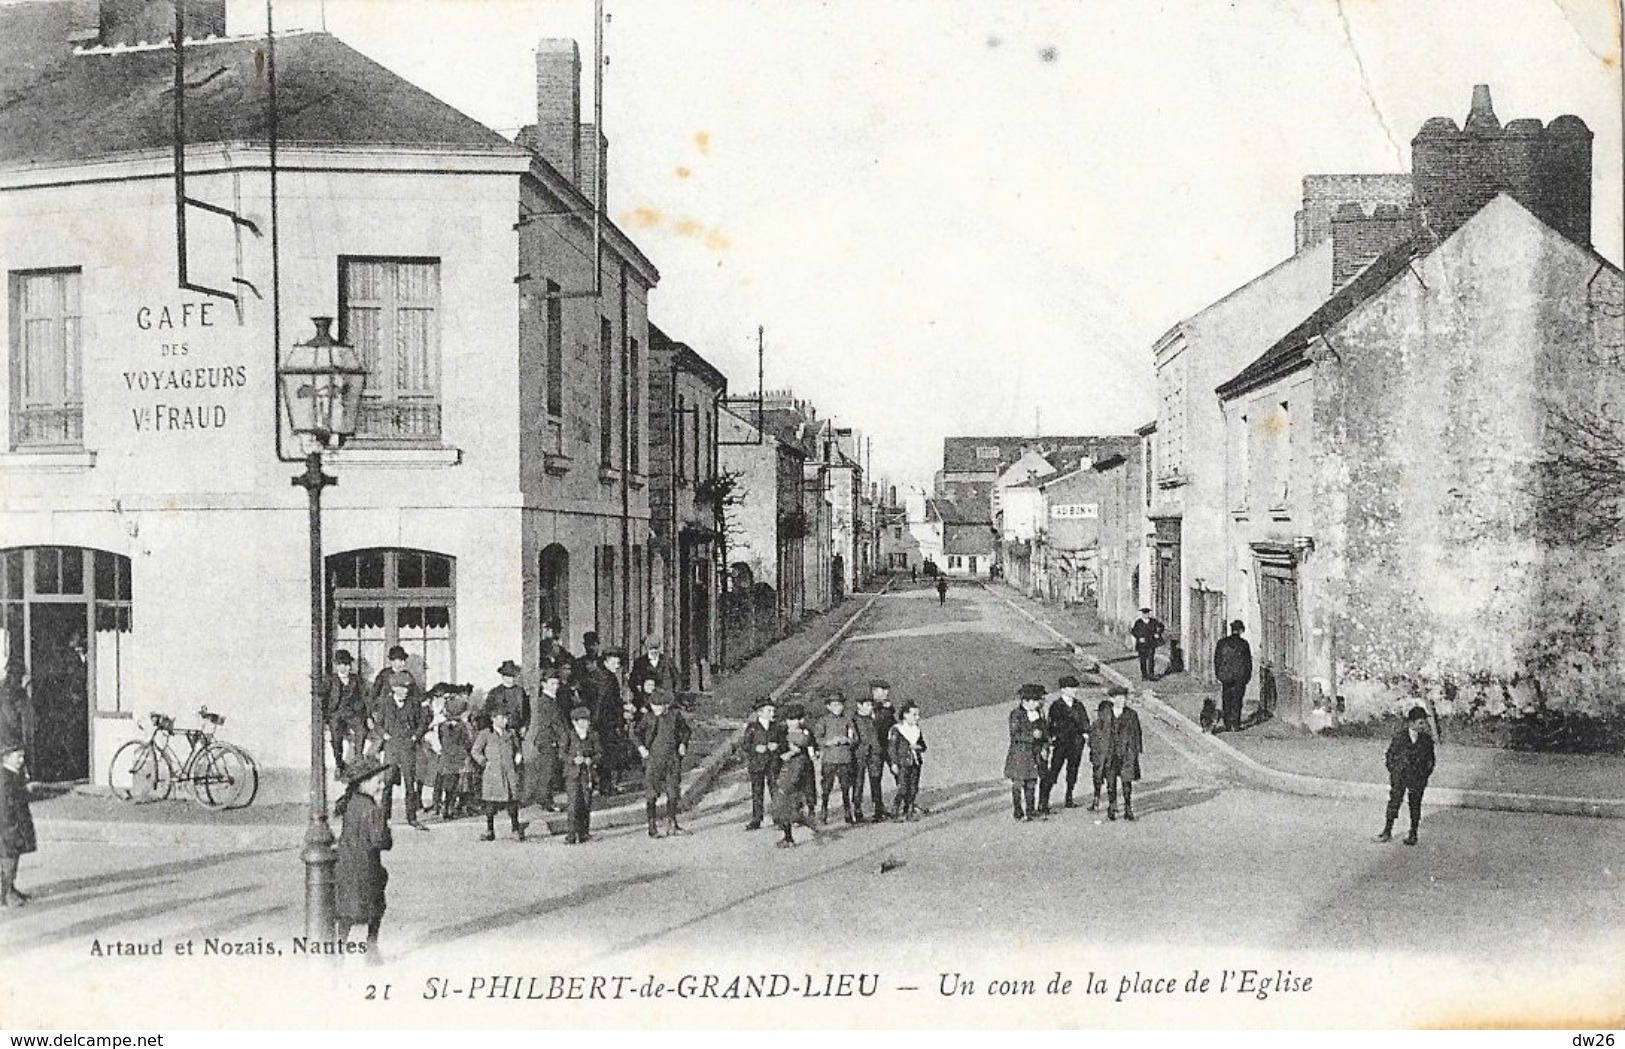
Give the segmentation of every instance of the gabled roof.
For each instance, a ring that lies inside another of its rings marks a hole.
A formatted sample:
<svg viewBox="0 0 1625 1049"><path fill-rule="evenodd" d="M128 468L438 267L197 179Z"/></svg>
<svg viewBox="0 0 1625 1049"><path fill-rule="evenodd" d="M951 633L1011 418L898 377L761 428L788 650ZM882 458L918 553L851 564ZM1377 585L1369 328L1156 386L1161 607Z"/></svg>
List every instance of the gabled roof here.
<svg viewBox="0 0 1625 1049"><path fill-rule="evenodd" d="M671 357L680 371L696 376L709 387L721 393L726 394L727 379L721 372L685 343L673 340L655 324L649 323L651 357Z"/></svg>
<svg viewBox="0 0 1625 1049"><path fill-rule="evenodd" d="M167 48L67 54L60 59L0 75L0 165L61 164L135 151L172 148L173 52ZM487 152L520 156L529 155L512 142L326 33L306 32L277 37L278 138L284 145L379 146ZM269 135L261 37L187 44L185 55L187 137L190 143L262 141ZM13 21L9 8L0 6L0 37L17 30L36 34L57 28L50 21ZM57 47L57 41L40 41L41 49Z"/></svg>
<svg viewBox="0 0 1625 1049"><path fill-rule="evenodd" d="M1288 374L1308 362L1304 352L1314 340L1360 305L1377 294L1418 256L1422 245L1422 237L1410 237L1387 250L1260 356L1234 377L1215 389L1221 399L1228 399Z"/></svg>
<svg viewBox="0 0 1625 1049"><path fill-rule="evenodd" d="M1108 435L1084 435L1080 436L990 436L984 437L964 436L944 438L943 469L949 473L1001 473L1027 449L1037 451L1055 464L1057 455L1075 460L1081 456L1095 457L1103 441L1109 443L1121 438ZM998 448L999 459L977 457L978 448Z"/></svg>

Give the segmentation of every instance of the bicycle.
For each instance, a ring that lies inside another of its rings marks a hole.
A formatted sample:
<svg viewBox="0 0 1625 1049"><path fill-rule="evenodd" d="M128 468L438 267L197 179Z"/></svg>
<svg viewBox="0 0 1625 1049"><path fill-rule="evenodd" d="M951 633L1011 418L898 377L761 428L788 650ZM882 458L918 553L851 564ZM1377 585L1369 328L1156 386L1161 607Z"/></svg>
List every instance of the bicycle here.
<svg viewBox="0 0 1625 1049"><path fill-rule="evenodd" d="M151 726L147 740L129 740L117 750L109 766L109 787L120 800L144 803L168 799L177 784L190 785L193 800L209 810L235 809L250 805L257 793L259 775L255 760L241 747L215 739L216 732L225 722L224 716L212 713L204 706L197 711L205 727L177 729L173 718L156 712L148 716ZM184 735L190 748L185 760L178 764L168 742L177 734Z"/></svg>

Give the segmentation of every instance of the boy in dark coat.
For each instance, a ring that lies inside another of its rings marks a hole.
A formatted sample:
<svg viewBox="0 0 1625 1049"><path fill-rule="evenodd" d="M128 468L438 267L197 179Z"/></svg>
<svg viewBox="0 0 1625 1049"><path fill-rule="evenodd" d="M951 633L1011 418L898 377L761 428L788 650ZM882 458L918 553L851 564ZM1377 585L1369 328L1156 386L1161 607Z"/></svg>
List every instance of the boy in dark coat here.
<svg viewBox="0 0 1625 1049"><path fill-rule="evenodd" d="M561 671L556 665L548 663L541 668L541 692L533 709L526 741L528 756L524 779L525 800L540 804L548 812L558 811L554 801L554 785L567 776L569 769L562 752L569 734L573 704L566 705L569 696L562 687Z"/></svg>
<svg viewBox="0 0 1625 1049"><path fill-rule="evenodd" d="M500 708L507 712L509 728L523 736L532 716L530 698L520 682L522 668L510 660L505 660L497 669L503 683L487 691L485 702L487 715Z"/></svg>
<svg viewBox="0 0 1625 1049"><path fill-rule="evenodd" d="M1110 698L1099 701L1089 740L1089 748L1092 776L1093 797L1087 808L1090 812L1098 810L1111 747L1110 727L1112 723L1113 705Z"/></svg>
<svg viewBox="0 0 1625 1049"><path fill-rule="evenodd" d="M1019 690L1019 705L1010 712L1008 719L1009 744L1004 767L1004 777L1011 782L1011 794L1015 820L1029 822L1038 817L1036 801L1037 786L1045 765L1044 753L1050 742L1049 729L1041 708L1044 692L1043 686L1036 684L1023 684Z"/></svg>
<svg viewBox="0 0 1625 1049"><path fill-rule="evenodd" d="M1417 844L1423 794L1435 765L1436 758L1433 738L1427 730L1428 714L1422 706L1414 706L1408 713L1405 725L1397 730L1387 750L1385 761L1390 781L1390 793L1386 809L1384 830L1376 837L1378 842L1389 842L1402 800L1408 795L1410 827L1403 844L1413 846Z"/></svg>
<svg viewBox="0 0 1625 1049"><path fill-rule="evenodd" d="M645 798L648 836L652 838L661 837L657 828L658 797L663 792L667 797L667 834L673 836L686 836L689 832L677 823L677 814L681 799L682 760L686 753L691 734L690 726L680 712L668 704L668 695L657 691L649 694L650 712L637 724L636 739L638 751L645 764Z"/></svg>
<svg viewBox="0 0 1625 1049"><path fill-rule="evenodd" d="M851 720L845 713L843 696L837 691L830 691L826 697L826 713L818 718L813 727L813 734L821 757L820 822L827 823L829 800L833 788L838 784L842 800L844 823L853 823L853 815L851 783L854 769L853 743L855 730Z"/></svg>
<svg viewBox="0 0 1625 1049"><path fill-rule="evenodd" d="M918 820L917 799L926 744L920 724L920 708L912 703L905 703L900 712L900 721L891 728L888 740L888 755L898 787L893 806L895 816L910 822Z"/></svg>
<svg viewBox="0 0 1625 1049"><path fill-rule="evenodd" d="M418 764L419 743L427 729L428 719L421 700L413 696L415 685L409 675L395 677L389 680L390 693L374 716L381 742L381 763L396 768L390 783L398 784L404 795L407 825L419 828L418 811L421 798ZM386 791L384 801L386 818L391 814L390 793Z"/></svg>
<svg viewBox="0 0 1625 1049"><path fill-rule="evenodd" d="M324 708L337 777L342 780L347 763L360 757L365 743L368 709L359 675L355 673L354 659L349 651L341 649L335 652L333 659L333 672L326 683Z"/></svg>
<svg viewBox="0 0 1625 1049"><path fill-rule="evenodd" d="M777 844L781 849L796 845L793 835L794 824L800 823L817 833L812 818L816 789L813 759L816 745L811 732L804 727L805 710L800 703L792 703L785 709L784 748L772 804L775 822L784 834Z"/></svg>
<svg viewBox="0 0 1625 1049"><path fill-rule="evenodd" d="M1136 820L1132 807L1132 788L1134 781L1140 778L1140 755L1143 751L1143 740L1140 722L1136 711L1127 705L1127 689L1115 685L1111 691L1111 709L1106 712L1107 748L1105 774L1108 798L1107 819L1116 821L1118 788L1121 784L1124 805L1123 812L1125 821Z"/></svg>
<svg viewBox="0 0 1625 1049"><path fill-rule="evenodd" d="M1051 757L1042 777L1039 800L1039 812L1049 814L1051 794L1064 769L1066 785L1064 807L1075 807L1074 792L1090 730L1090 723L1087 711L1077 694L1080 684L1078 678L1069 674L1060 678L1058 685L1060 695L1050 704L1047 717L1052 743Z"/></svg>
<svg viewBox="0 0 1625 1049"><path fill-rule="evenodd" d="M381 853L392 848L392 835L378 795L387 789L393 769L369 757L352 763L346 771L346 790L334 805L334 814L343 821L335 848L334 887L335 934L344 940L355 925L365 925L367 932L366 953L369 964L379 964L378 937L385 908L388 872L381 862Z"/></svg>
<svg viewBox="0 0 1625 1049"><path fill-rule="evenodd" d="M472 761L482 770L481 793L484 804L487 827L481 840L494 841L494 819L497 812L506 809L514 837L521 841L525 840L525 825L519 821L520 771L522 761L521 740L509 725L507 710L500 707L491 712L491 727L481 732L475 742L470 755Z"/></svg>
<svg viewBox="0 0 1625 1049"><path fill-rule="evenodd" d="M460 694L447 697L442 719L435 729L439 747L434 801L443 821L455 818L463 814L468 800L465 796L465 776L473 768L470 755L474 736L468 717L468 703Z"/></svg>
<svg viewBox="0 0 1625 1049"><path fill-rule="evenodd" d="M771 699L762 699L757 703L754 715L746 725L741 746L746 757L751 793L751 817L745 828L751 831L761 828L765 813L765 797L774 793L774 779L784 747L784 726L775 721L776 707Z"/></svg>
<svg viewBox="0 0 1625 1049"><path fill-rule="evenodd" d="M1243 636L1245 628L1243 621L1235 620L1230 625L1230 634L1216 642L1213 660L1214 673L1221 686L1222 707L1221 711L1223 726L1226 731L1239 731L1242 725L1242 712L1245 693L1254 671L1251 647Z"/></svg>
<svg viewBox="0 0 1625 1049"><path fill-rule="evenodd" d="M865 696L859 700L857 711L853 719L854 738L853 747L855 786L853 806L855 822L865 822L863 810L865 783L872 799L873 819L878 822L887 818L882 799L882 776L886 766L885 739L871 696ZM889 732L889 722L884 732Z"/></svg>
<svg viewBox="0 0 1625 1049"><path fill-rule="evenodd" d="M388 657L389 666L379 672L374 681L369 700L369 713L376 719L391 699L393 685L402 680L408 684L409 699L415 706L422 702L423 694L421 684L408 668L409 662L408 654L402 646L396 645L389 650Z"/></svg>
<svg viewBox="0 0 1625 1049"><path fill-rule="evenodd" d="M15 883L21 856L36 851L37 845L24 772L25 752L20 744L8 741L0 747L0 907L25 905L31 897L17 888Z"/></svg>
<svg viewBox="0 0 1625 1049"><path fill-rule="evenodd" d="M592 777L601 757L601 748L598 736L592 725L590 708L579 706L571 710L571 724L560 746L560 756L565 768L564 775L570 828L565 840L566 844L585 843L590 837L590 822L592 791Z"/></svg>

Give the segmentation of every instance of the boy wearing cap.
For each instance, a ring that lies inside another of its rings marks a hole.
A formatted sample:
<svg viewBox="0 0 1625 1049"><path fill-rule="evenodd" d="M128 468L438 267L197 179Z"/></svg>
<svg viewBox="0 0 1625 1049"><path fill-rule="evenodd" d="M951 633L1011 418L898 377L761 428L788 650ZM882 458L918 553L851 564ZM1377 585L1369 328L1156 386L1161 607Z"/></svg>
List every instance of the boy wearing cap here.
<svg viewBox="0 0 1625 1049"><path fill-rule="evenodd" d="M1019 689L1019 704L1008 716L1009 743L1003 774L1011 783L1011 794L1015 820L1029 822L1038 817L1035 794L1044 765L1043 754L1049 742L1049 730L1040 707L1044 696L1043 686L1035 684L1022 684Z"/></svg>
<svg viewBox="0 0 1625 1049"><path fill-rule="evenodd" d="M829 800L834 786L839 785L842 802L844 823L853 823L851 780L854 768L853 742L856 732L851 720L844 711L844 697L837 689L829 689L825 697L826 713L818 718L813 727L813 734L821 759L820 823L828 823Z"/></svg>
<svg viewBox="0 0 1625 1049"><path fill-rule="evenodd" d="M1077 695L1080 685L1078 678L1069 674L1060 678L1058 685L1060 695L1048 707L1048 721L1051 738L1051 756L1041 782L1039 804L1040 813L1049 815L1051 794L1064 769L1066 779L1065 808L1075 807L1074 793L1090 728L1087 710Z"/></svg>
<svg viewBox="0 0 1625 1049"><path fill-rule="evenodd" d="M593 773L601 758L601 749L598 735L592 726L591 712L586 706L577 706L571 710L571 725L560 746L560 753L565 769L564 775L570 828L565 840L566 844L585 843L590 837L590 823Z"/></svg>
<svg viewBox="0 0 1625 1049"><path fill-rule="evenodd" d="M682 759L686 754L691 732L688 723L679 711L668 705L668 695L658 691L650 693L650 711L636 726L636 741L638 752L645 764L645 797L648 837L660 838L657 826L657 807L659 795L663 793L667 796L667 833L671 836L686 836L689 832L677 823L677 814L681 800Z"/></svg>
<svg viewBox="0 0 1625 1049"><path fill-rule="evenodd" d="M381 853L391 849L393 842L386 811L379 798L388 791L390 768L373 758L364 758L352 764L345 773L346 790L335 802L334 813L343 822L335 845L334 886L335 935L344 940L355 925L364 925L367 933L366 954L369 964L379 964L378 937L386 904L388 872L381 862Z"/></svg>
<svg viewBox="0 0 1625 1049"><path fill-rule="evenodd" d="M758 701L752 718L746 725L741 746L746 756L751 793L751 817L745 828L750 832L761 828L765 812L764 797L774 793L774 779L784 747L784 726L775 721L776 706L769 697Z"/></svg>
<svg viewBox="0 0 1625 1049"><path fill-rule="evenodd" d="M333 656L333 671L326 683L324 708L337 777L342 779L347 762L359 757L364 745L368 712L360 678L355 672L354 660L350 652L340 648Z"/></svg>
<svg viewBox="0 0 1625 1049"><path fill-rule="evenodd" d="M374 717L382 748L382 763L395 769L391 782L398 782L404 795L407 825L420 829L418 810L422 798L418 764L418 747L427 729L427 715L420 699L413 696L414 683L410 674L396 674L388 682L389 694ZM386 817L391 814L392 804L390 794L386 791L384 799ZM387 670L380 674L380 679L391 672Z"/></svg>
<svg viewBox="0 0 1625 1049"><path fill-rule="evenodd" d="M490 841L495 839L494 825L495 813L507 810L514 837L522 842L525 838L525 826L519 819L521 744L518 736L511 728L506 709L499 707L491 712L491 727L480 733L471 750L471 759L481 770L481 796L484 803L487 827L481 840Z"/></svg>
<svg viewBox="0 0 1625 1049"><path fill-rule="evenodd" d="M25 753L20 741L7 740L0 748L0 907L20 906L29 902L30 896L17 888L15 883L21 856L36 851L37 845L24 769Z"/></svg>
<svg viewBox="0 0 1625 1049"><path fill-rule="evenodd" d="M899 722L892 727L888 740L888 755L898 787L893 806L895 816L910 822L918 819L917 800L924 753L927 749L920 723L920 709L914 703L906 703L901 709Z"/></svg>
<svg viewBox="0 0 1625 1049"><path fill-rule="evenodd" d="M854 797L853 806L855 822L865 822L863 810L865 786L866 781L872 802L873 818L877 823L887 817L882 798L882 778L886 763L884 741L889 730L889 723L883 733L875 708L874 700L870 694L859 699L856 713L852 720L854 732L853 741Z"/></svg>
<svg viewBox="0 0 1625 1049"><path fill-rule="evenodd" d="M1408 795L1410 829L1403 842L1411 847L1417 844L1423 794L1435 765L1436 758L1433 737L1428 733L1428 712L1420 705L1411 707L1404 724L1396 732L1386 752L1385 762L1390 781L1390 793L1386 809L1384 830L1376 837L1378 842L1390 842L1402 800Z"/></svg>

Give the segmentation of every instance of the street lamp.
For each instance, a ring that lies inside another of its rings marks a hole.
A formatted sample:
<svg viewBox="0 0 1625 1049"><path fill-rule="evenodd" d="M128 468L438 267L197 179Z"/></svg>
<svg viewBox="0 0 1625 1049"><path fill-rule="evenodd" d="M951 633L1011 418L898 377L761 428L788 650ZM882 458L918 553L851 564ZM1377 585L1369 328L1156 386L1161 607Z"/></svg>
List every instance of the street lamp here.
<svg viewBox="0 0 1625 1049"><path fill-rule="evenodd" d="M338 482L322 472L322 451L340 447L354 432L366 371L356 350L332 338L332 317L315 317L313 338L292 348L279 369L278 382L291 431L300 438L306 450L304 473L292 478L293 485L304 488L308 496L309 560L311 628L310 635L311 726L309 824L301 857L305 865L306 936L321 942L332 938L334 922L334 837L327 818L323 694L326 660L324 574L321 537L321 490Z"/></svg>

